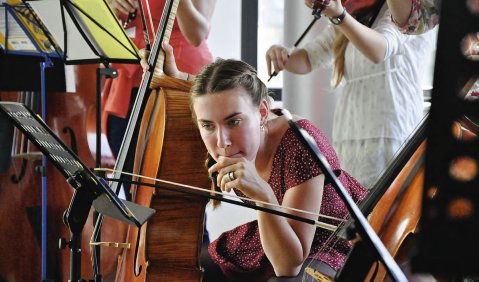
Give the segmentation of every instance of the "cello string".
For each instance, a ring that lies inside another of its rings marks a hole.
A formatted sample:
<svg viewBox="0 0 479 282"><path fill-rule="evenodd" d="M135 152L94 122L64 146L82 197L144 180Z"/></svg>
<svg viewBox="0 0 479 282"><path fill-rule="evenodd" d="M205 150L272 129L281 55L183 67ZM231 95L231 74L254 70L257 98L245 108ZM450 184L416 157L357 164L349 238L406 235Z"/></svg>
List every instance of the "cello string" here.
<svg viewBox="0 0 479 282"><path fill-rule="evenodd" d="M123 169L124 165L127 154L123 147L130 147L131 140L133 135L133 132L136 126L130 127L133 124L137 124L139 113L139 105L143 99L145 93L140 87L128 123L120 148L119 155L115 163L114 169L118 168ZM92 246L93 243L96 242L101 234L101 230L103 223L103 216L100 214L97 218L94 226L94 230L90 239L90 250L96 250ZM146 24L146 21L142 4L141 0L138 0L144 36L145 44L147 49L151 50L150 38ZM112 188L115 194L119 194L120 190L119 186ZM94 261L95 260L94 256L96 256L95 252L91 252L91 260ZM94 264L94 275L99 274L97 269ZM141 86L143 86L144 77L142 79Z"/></svg>
<svg viewBox="0 0 479 282"><path fill-rule="evenodd" d="M316 278L313 274L308 273L306 270L309 269L313 269L317 271L314 267L311 267L315 260L319 260L318 258L320 254L325 252L333 248L341 239L339 235L340 232L346 224L351 217L349 213L343 217L343 221L338 225L336 230L331 233L331 234L321 246L318 250L316 254L312 258L312 259L305 268L305 270L303 273L301 281L334 281L332 280L321 280L320 278ZM357 201L356 204L358 204L362 201ZM308 280L309 277L312 280Z"/></svg>
<svg viewBox="0 0 479 282"><path fill-rule="evenodd" d="M301 281L334 281L332 280L323 280L321 275L319 278L313 275L316 272L322 273L318 271L313 267L311 267L315 260L319 260L319 256L327 251L332 249L335 245L343 239L340 235L342 230L343 230L351 218L352 218L350 213L346 213L343 217L341 222L338 224L337 229L333 231L330 235L320 247L316 253L312 258L312 259L305 268L305 271L303 273ZM359 205L368 198L367 196L354 202L357 205ZM306 271L308 268L314 270L313 274L311 274ZM308 280L309 277L312 280Z"/></svg>
<svg viewBox="0 0 479 282"><path fill-rule="evenodd" d="M94 171L115 172L121 174L123 174L145 179L150 180L161 182L166 184L173 185L193 190L204 192L211 194L215 194L221 196L225 196L239 199L243 201L248 201L263 204L274 207L287 210L294 211L306 214L317 216L328 219L342 222L344 219L337 218L330 216L303 210L284 206L279 205L257 200L255 200L248 198L216 191L211 191L213 190L198 187L166 180L145 176L140 175L126 172L114 171L114 169L106 168L95 168ZM337 226L333 225L335 228Z"/></svg>
<svg viewBox="0 0 479 282"><path fill-rule="evenodd" d="M147 45L147 49L151 50L148 62L150 69L144 72L138 92L128 122L120 148L119 154L114 167L116 169L123 170L128 152L132 151L131 145L134 133L137 127L142 105L145 101L146 94L148 90L153 77L153 71L158 60L159 54L161 49L160 45L163 40L167 38L168 26L173 25L175 15L179 0L166 0L163 8L163 12L154 38L153 44L150 49L149 37L147 34L148 30L146 26L143 10L141 7L141 0L140 0L139 5L142 13L142 22L144 33L145 44ZM93 243L97 241L101 233L101 228L103 224L103 216L101 213L95 224L94 230L90 239L90 243ZM115 183L111 184L114 192L118 195L121 187ZM130 228L128 228L126 240L128 240L129 236ZM154 28L152 28L152 32L154 32ZM115 177L119 179L119 175ZM150 25L151 23L151 16L150 18ZM135 270L135 275L137 274Z"/></svg>
<svg viewBox="0 0 479 282"><path fill-rule="evenodd" d="M138 4L139 6L142 24L143 29L143 33L146 46L146 48L147 50L151 50L150 36L148 30L146 22L146 19L142 3L142 0L138 0ZM151 15L152 14L148 15L151 21ZM153 32L154 32L153 28L152 31Z"/></svg>

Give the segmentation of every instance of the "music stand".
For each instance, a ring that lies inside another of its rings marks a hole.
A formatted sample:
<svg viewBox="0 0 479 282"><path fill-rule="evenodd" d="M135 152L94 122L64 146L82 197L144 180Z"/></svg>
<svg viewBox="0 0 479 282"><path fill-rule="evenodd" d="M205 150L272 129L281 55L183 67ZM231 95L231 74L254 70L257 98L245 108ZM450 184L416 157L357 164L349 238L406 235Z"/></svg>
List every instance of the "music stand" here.
<svg viewBox="0 0 479 282"><path fill-rule="evenodd" d="M354 245L349 256L362 256L361 264L353 267L346 267L346 264L337 274L334 281L364 281L369 270L374 260L380 259L390 274L394 281L407 281L405 276L370 225L363 214L334 173L326 158L322 153L310 135L293 121L292 116L288 111L283 109L282 113L288 120L290 127L298 138L310 152L318 165L337 193L343 201L355 223L355 231L361 236L361 240Z"/></svg>
<svg viewBox="0 0 479 282"><path fill-rule="evenodd" d="M8 3L0 3L0 19L2 19L0 23L0 48L6 55L10 54L28 56L40 56L44 59L40 63L41 110L42 118L45 119L46 112L45 101L45 92L46 87L45 72L46 68L52 67L52 63L51 58L60 56L55 49L43 26L39 26L37 22L31 20L31 11L24 5L12 5ZM42 280L46 282L47 270L46 260L47 255L46 238L47 217L45 204L47 200L47 196L46 157L42 155L41 183L42 191L42 208L41 219L42 223L41 238L41 272Z"/></svg>
<svg viewBox="0 0 479 282"><path fill-rule="evenodd" d="M5 16L5 29L0 29L0 44L6 53L25 55L42 56L46 59L41 65L42 75L42 105L45 104L44 78L43 73L45 68L52 65L50 58L55 57L60 58L66 65L73 64L101 63L106 67L97 69L97 108L96 113L97 117L96 160L97 167L101 164L101 120L100 116L101 82L102 75L112 78L117 77L117 70L109 68L109 62L128 63L139 63L140 58L137 49L120 24L117 18L105 0L91 0L87 1L69 0L61 0L57 1L47 0L32 1L22 0L22 5L2 3L1 8L5 7L5 13L1 13L0 17ZM9 22L13 25L21 27L11 31L19 31L21 39L26 42L31 42L31 46L13 45L13 40L9 40ZM44 263L46 256L44 248L42 248L42 276L46 276L46 267ZM46 203L46 178L45 180L43 196ZM42 116L45 120L46 107L42 106ZM7 17L10 13L15 20L10 21ZM46 220L46 210L42 215L42 221ZM42 232L42 243L44 236L46 232ZM95 254L99 256L99 249Z"/></svg>
<svg viewBox="0 0 479 282"><path fill-rule="evenodd" d="M81 270L81 233L92 205L99 212L129 224L139 227L150 217L154 214L155 210L121 199L112 191L104 180L97 177L61 140L37 115L23 104L12 102L0 102L0 112L5 115L12 124L22 131L25 135L54 165L64 176L69 184L75 189L69 208L64 212L64 221L70 230L71 238L69 245L71 250L70 281L79 281Z"/></svg>

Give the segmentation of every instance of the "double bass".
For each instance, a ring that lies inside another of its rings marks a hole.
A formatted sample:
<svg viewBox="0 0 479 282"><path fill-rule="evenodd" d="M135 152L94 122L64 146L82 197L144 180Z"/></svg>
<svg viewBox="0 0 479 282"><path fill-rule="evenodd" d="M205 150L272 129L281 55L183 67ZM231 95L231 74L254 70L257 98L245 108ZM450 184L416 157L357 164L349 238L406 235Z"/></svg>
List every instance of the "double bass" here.
<svg viewBox="0 0 479 282"><path fill-rule="evenodd" d="M0 261L0 281L34 281L42 278L41 235L41 210L42 206L41 185L41 175L38 169L41 165L41 153L21 135L15 134L14 144L20 149L13 153L12 165L7 172L0 174L0 214L4 220L0 228L3 243L0 247L0 251L3 255ZM87 110L95 107L95 65L74 66L76 86L76 93L56 92L46 92L47 110L45 123L89 166L94 167L94 159L87 143ZM70 269L69 251L58 249L58 238L69 238L69 231L63 222L63 213L68 207L74 192L64 178L51 163L47 162L46 170L47 196L46 208L47 212L47 239L46 278L56 281L68 281ZM91 253L88 243L93 229L93 220L91 212L82 236L82 277L92 278ZM22 102L35 111L35 106L30 102L35 101L38 106L41 101L37 92L21 91L17 92L0 92L0 100ZM114 274L118 250L110 249L103 252L101 260L106 280ZM120 240L125 234L124 226L112 222L103 231L103 237L109 240ZM27 272L23 267L29 268Z"/></svg>
<svg viewBox="0 0 479 282"><path fill-rule="evenodd" d="M4 172L0 173L0 216L2 216L2 223L0 226L1 239L5 243L0 245L0 251L3 255L0 259L0 280L5 281L33 281L41 275L40 219L34 214L40 214L41 202L40 191L42 190L37 186L40 181L40 175L35 172L35 167L40 163L38 157L33 157L37 154L27 151L28 143L18 138L15 139L12 137L17 136L11 128L12 149L23 147L21 151L14 150L18 153L11 154L11 166ZM17 101L21 98L25 98L32 93L18 92L0 92L0 101ZM26 271L19 269L18 265L26 265L30 267L30 271ZM21 152L30 154L22 156L31 158L16 158ZM11 152L3 148L2 154ZM21 257L17 253L22 253ZM5 131L1 134L7 134Z"/></svg>

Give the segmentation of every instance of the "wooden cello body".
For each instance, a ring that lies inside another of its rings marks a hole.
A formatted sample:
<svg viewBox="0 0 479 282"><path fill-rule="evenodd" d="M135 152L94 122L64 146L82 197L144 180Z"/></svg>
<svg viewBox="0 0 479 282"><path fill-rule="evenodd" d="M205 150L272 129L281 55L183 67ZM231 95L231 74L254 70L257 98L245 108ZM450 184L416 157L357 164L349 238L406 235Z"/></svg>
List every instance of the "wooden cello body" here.
<svg viewBox="0 0 479 282"><path fill-rule="evenodd" d="M369 220L371 225L378 235L386 248L395 260L400 264L406 261L414 241L414 237L417 231L418 223L421 216L421 210L422 190L424 178L424 159L425 141L423 141L406 164L382 198L378 203L371 214ZM375 281L383 281L387 274L385 268L381 265L378 270Z"/></svg>
<svg viewBox="0 0 479 282"><path fill-rule="evenodd" d="M41 176L37 169L41 164L40 158L34 159L14 159L12 166L8 172L0 175L0 214L4 220L0 227L3 243L0 247L0 251L3 255L0 261L0 281L37 281L42 278L41 269L41 224L42 191ZM87 109L95 106L95 73L96 65L75 66L76 86L76 93L52 92L46 92L46 122L53 131L90 167L94 167L94 159L88 146L87 137ZM67 281L70 273L70 255L68 250L60 250L58 246L59 238L70 239L69 229L63 224L63 213L69 206L74 190L69 186L64 177L51 163L47 162L46 172L47 194L47 271L46 278L56 281ZM82 235L82 277L92 279L91 256L89 242L93 226L92 213L90 215ZM104 277L113 276L115 269L118 250L112 249L106 249L101 258ZM122 240L126 231L124 226L113 222L103 232L103 237L113 241ZM0 100L17 101L20 93L8 93L2 92ZM39 153L32 144L30 150ZM25 165L24 175L20 177L22 169ZM12 175L17 177L19 181L13 181ZM32 93L38 97L40 93Z"/></svg>
<svg viewBox="0 0 479 282"><path fill-rule="evenodd" d="M131 186L132 201L156 209L156 214L140 228L129 227L127 240L131 245L120 257L116 281L201 281L202 271L199 264L199 257L203 236L205 206L207 202L205 198L141 186ZM200 187L208 187L210 182L204 163L206 151L196 128L192 121L189 105L189 82L166 77L164 86L151 93L143 115L137 143L134 172L138 174ZM144 179L140 181L153 182Z"/></svg>
<svg viewBox="0 0 479 282"><path fill-rule="evenodd" d="M370 216L369 221L390 253L400 265L405 263L410 259L411 251L415 243L421 213L425 166L424 162L425 158L425 152L426 142L424 139L410 158L382 198L375 207ZM456 122L453 127L454 135L459 139L469 139L477 137L475 131L466 122ZM375 281L382 281L390 279L383 266L379 266ZM371 276L374 271L374 266L370 273Z"/></svg>
<svg viewBox="0 0 479 282"><path fill-rule="evenodd" d="M42 163L38 158L34 159L33 154L31 159L12 158L10 167L6 172L0 173L0 215L2 219L2 224L0 224L0 236L2 243L0 246L0 252L2 255L0 259L0 281L36 281L41 275L41 249L40 242L41 222L38 215L41 213L41 188L40 175L35 172L35 167ZM17 101L22 92L2 92L0 95L0 101ZM29 271L22 270L19 265L29 266ZM11 152L6 148L2 148L2 154ZM21 146L22 140L17 139L13 141Z"/></svg>
<svg viewBox="0 0 479 282"><path fill-rule="evenodd" d="M200 187L209 187L210 182L204 162L206 158L206 150L202 142L198 131L192 120L189 93L191 83L162 75L164 54L160 55L161 43L169 40L179 0L168 0L165 4L163 13L147 63L154 67L155 77L152 70L145 72L123 141L116 166L123 166L127 151L135 149L133 174ZM200 281L203 273L199 263L199 257L203 238L205 206L207 202L206 198L186 195L185 193L166 191L162 189L132 185L130 190L133 202L155 209L156 213L140 229L129 225L126 238L129 248L125 248L119 258L115 281ZM138 128L136 140L136 148L129 148L136 128ZM148 178L137 178L132 179L143 182L156 183ZM146 99L149 88L153 89Z"/></svg>

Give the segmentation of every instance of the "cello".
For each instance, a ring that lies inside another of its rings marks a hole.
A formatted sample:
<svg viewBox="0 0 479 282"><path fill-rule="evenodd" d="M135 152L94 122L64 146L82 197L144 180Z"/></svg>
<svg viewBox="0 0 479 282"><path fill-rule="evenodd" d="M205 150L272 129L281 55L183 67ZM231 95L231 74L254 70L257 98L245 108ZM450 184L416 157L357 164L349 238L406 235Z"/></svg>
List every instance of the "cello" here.
<svg viewBox="0 0 479 282"><path fill-rule="evenodd" d="M149 59L150 67L157 63L155 79L153 79L153 71L146 72L141 83L117 160L112 178L117 178L123 167L129 150L135 150L134 167L133 172L136 174L204 187L210 184L203 162L207 153L191 117L188 92L191 83L157 74L163 69L162 60L159 55L161 43L168 40L173 24L179 0L170 0L166 3ZM119 257L115 281L199 281L203 275L199 263L199 255L203 236L204 216L206 198L191 197L181 193L156 190L149 187L132 185L130 191L132 196L131 201L155 209L157 213L140 228L129 226L126 237L126 246ZM136 148L129 148L136 126L139 126ZM95 227L94 236L98 233L102 225L102 218ZM154 89L147 99L145 97L152 80L151 88ZM111 185L113 190L118 190L117 182Z"/></svg>
<svg viewBox="0 0 479 282"><path fill-rule="evenodd" d="M400 264L404 264L408 262L419 229L418 225L421 215L421 209L425 168L424 164L426 140L425 125L425 117L412 137L404 146L391 164L372 189L376 189L360 206L364 214L370 214L369 222L393 258ZM459 139L476 138L478 130L465 120L454 123L452 130L455 136ZM383 281L391 281L383 265L379 265L377 269L373 265L366 280ZM433 198L435 190L430 190L428 194Z"/></svg>
<svg viewBox="0 0 479 282"><path fill-rule="evenodd" d="M424 170L423 166L426 128L426 118L423 119L411 137L405 144L374 185L367 197L358 205L363 215L370 215L368 221L371 226L393 258L397 261L404 262L410 249L413 236L417 230L417 225L420 217L422 189ZM383 281L388 273L382 264L377 271L373 264L366 280ZM318 281L331 281L330 277L325 278L311 267L305 271L310 276L305 276ZM353 222L349 221L331 236L347 239L346 230ZM359 262L354 260L361 258L356 256L347 260L342 268L353 268ZM345 276L340 278L344 280Z"/></svg>
<svg viewBox="0 0 479 282"><path fill-rule="evenodd" d="M410 143L421 143L389 189L394 195L394 201L388 200L381 200L371 213L370 222L375 228L387 248L396 260L402 263L407 262L414 246L421 214L423 190L425 167L425 139L426 135L422 123ZM464 116L452 124L451 130L456 139L466 141L475 139L479 133L479 126L472 121L466 116ZM389 279L383 267L379 266L376 281L381 281ZM461 92L464 97L470 90L476 79L470 79L464 86ZM427 196L431 198L435 196L436 190L430 188L427 192ZM414 146L410 146L406 145L405 148L414 149Z"/></svg>

